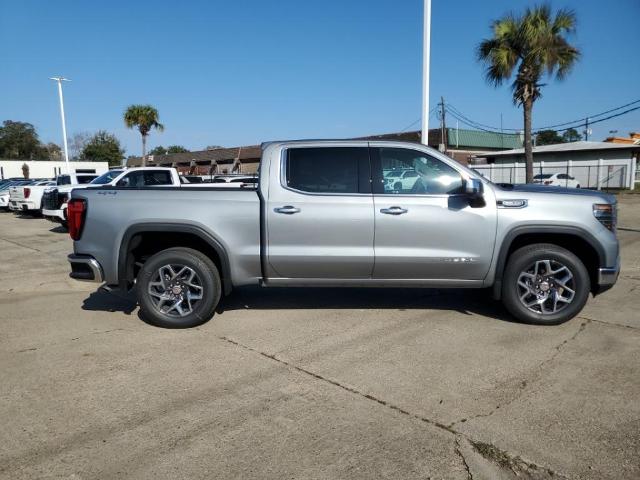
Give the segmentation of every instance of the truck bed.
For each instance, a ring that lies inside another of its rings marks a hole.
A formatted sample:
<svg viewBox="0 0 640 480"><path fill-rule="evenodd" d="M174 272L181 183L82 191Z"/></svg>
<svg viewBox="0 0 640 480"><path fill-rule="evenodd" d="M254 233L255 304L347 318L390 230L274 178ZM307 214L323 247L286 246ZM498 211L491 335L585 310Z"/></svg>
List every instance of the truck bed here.
<svg viewBox="0 0 640 480"><path fill-rule="evenodd" d="M72 193L73 198L86 198L88 205L82 239L74 243L74 254L91 254L103 267L106 284L116 284L118 280L118 262L123 239L133 231L147 228L154 231L169 231L172 225L189 225L216 240L228 253L232 278L243 279L246 284L257 283L261 277L260 252L260 201L256 189L236 189L211 187L189 188L177 187L129 189L125 188L108 187L103 188L76 190ZM105 243L105 237L111 240Z"/></svg>

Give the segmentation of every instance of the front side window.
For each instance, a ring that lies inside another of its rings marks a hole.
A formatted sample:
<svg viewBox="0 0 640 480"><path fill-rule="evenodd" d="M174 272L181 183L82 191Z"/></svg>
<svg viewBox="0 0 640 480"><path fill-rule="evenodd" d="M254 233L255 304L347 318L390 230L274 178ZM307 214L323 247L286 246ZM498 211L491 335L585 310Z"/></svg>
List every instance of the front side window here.
<svg viewBox="0 0 640 480"><path fill-rule="evenodd" d="M315 193L344 194L363 193L369 188L368 149L361 147L319 147L315 148L292 148L287 151L285 178L286 186L303 192Z"/></svg>
<svg viewBox="0 0 640 480"><path fill-rule="evenodd" d="M458 171L444 162L422 152L416 150L397 148L383 148L377 148L380 166L379 166L381 189L379 185L376 193L393 194L422 194L437 195L461 193L463 184L461 175Z"/></svg>

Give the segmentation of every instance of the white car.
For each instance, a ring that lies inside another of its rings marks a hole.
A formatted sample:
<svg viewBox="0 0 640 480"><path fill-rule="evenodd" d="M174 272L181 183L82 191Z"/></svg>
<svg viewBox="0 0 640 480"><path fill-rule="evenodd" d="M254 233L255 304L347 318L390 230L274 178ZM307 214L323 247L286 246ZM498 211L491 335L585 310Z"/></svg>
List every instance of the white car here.
<svg viewBox="0 0 640 480"><path fill-rule="evenodd" d="M580 188L579 182L573 177L565 173L555 173L551 174L541 174L535 175L533 179L533 183L538 184L553 186L575 188Z"/></svg>
<svg viewBox="0 0 640 480"><path fill-rule="evenodd" d="M13 186L9 188L9 209L13 211L18 211L34 213L39 213L42 208L42 199L44 191L49 187L56 185L55 181L47 180L43 181L38 181L30 184Z"/></svg>
<svg viewBox="0 0 640 480"><path fill-rule="evenodd" d="M384 187L385 191L409 191L414 187L420 176L418 172L414 169L406 169L404 170L392 170L385 173L384 180Z"/></svg>

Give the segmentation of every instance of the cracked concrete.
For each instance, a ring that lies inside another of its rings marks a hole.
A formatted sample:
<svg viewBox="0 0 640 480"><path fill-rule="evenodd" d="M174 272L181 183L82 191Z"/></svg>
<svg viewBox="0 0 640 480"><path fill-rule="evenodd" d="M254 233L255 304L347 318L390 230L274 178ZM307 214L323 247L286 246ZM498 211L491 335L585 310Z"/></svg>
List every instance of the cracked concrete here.
<svg viewBox="0 0 640 480"><path fill-rule="evenodd" d="M244 289L228 298L221 314L202 327L186 331L164 331L141 323L129 298L112 296L67 279L69 240L45 222L0 214L2 237L7 239L0 250L0 362L0 422L0 478L23 478L290 478L577 479L635 479L640 477L639 342L640 234L621 230L623 269L619 284L611 291L590 301L580 317L558 327L535 327L511 322L500 305L487 301L483 291ZM640 228L640 199L621 201L621 222L631 228Z"/></svg>

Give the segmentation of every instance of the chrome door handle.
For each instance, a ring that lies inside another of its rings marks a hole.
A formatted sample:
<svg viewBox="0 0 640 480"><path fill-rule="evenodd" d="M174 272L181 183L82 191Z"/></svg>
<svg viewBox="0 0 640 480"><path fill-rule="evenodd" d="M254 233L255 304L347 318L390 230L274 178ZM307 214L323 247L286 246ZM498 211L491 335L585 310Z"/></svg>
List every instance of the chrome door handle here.
<svg viewBox="0 0 640 480"><path fill-rule="evenodd" d="M287 205L288 206L279 207L274 209L275 212L278 213L291 215L292 214L299 213L300 209L293 206Z"/></svg>
<svg viewBox="0 0 640 480"><path fill-rule="evenodd" d="M384 208L379 211L384 214L395 215L400 215L408 212L408 209L403 208L398 206L392 206L389 208Z"/></svg>

